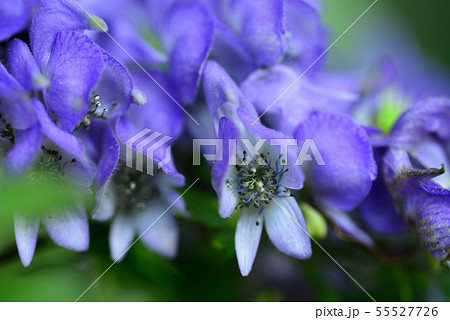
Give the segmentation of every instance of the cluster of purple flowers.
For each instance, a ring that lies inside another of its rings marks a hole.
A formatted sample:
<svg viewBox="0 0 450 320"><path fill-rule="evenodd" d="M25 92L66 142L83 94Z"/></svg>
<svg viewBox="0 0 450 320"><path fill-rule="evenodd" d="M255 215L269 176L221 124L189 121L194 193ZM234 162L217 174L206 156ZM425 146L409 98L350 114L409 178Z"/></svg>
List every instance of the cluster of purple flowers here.
<svg viewBox="0 0 450 320"><path fill-rule="evenodd" d="M415 71L415 86L401 65L403 59L385 61L376 67L376 73L329 71L322 58L330 36L321 19L321 3L317 0L112 0L107 2L93 0L20 0L0 3L0 40L2 44L0 71L0 144L3 170L14 178L40 170L85 192L95 192L96 206L90 214L82 204L65 208L39 219L17 213L15 220L16 241L22 263L27 267L33 258L40 221L55 244L77 251L87 250L89 245L89 217L101 221L111 220L110 243L111 259L120 260L137 235L149 249L169 258L176 257L179 233L175 217L165 210L188 216L185 204L175 188L185 185L185 178L170 161L152 177L125 165L125 142L146 128L173 138L159 147L152 157L157 163L165 157L165 150L181 135L197 138L221 138L223 158L212 163L211 182L218 196L219 214L224 218L239 214L235 237L236 254L242 276L250 273L258 249L263 227L276 248L287 255L306 260L312 253L307 224L300 208L304 204L327 219L340 235L371 248L375 247L374 241L351 217L361 217L370 228L383 233L398 233L409 224L417 231L424 246L441 262L450 261L450 190L450 177L444 169L450 161L450 99L430 96L449 92L434 90L431 76ZM324 163L308 162L301 166L294 164L300 148L309 138L313 141ZM241 140L248 139L253 145L262 140L290 139L298 141L283 155L279 147L264 143L255 156ZM399 101L401 96L414 103L409 108ZM235 150L228 146L238 140ZM423 87L416 83L427 78Z"/></svg>

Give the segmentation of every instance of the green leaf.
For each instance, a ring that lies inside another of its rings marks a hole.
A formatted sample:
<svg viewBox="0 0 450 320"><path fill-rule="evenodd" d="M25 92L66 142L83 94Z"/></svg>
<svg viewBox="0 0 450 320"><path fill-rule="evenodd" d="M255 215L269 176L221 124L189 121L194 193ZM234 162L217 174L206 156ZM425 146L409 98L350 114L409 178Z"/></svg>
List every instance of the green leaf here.
<svg viewBox="0 0 450 320"><path fill-rule="evenodd" d="M90 203L93 199L84 195L78 187L72 186L61 182L55 181L52 176L40 175L38 179L31 179L29 175L25 175L17 179L9 178L0 171L0 220L12 218L13 214L19 212L22 214L39 215L44 215L59 208L77 204L81 201L86 204Z"/></svg>

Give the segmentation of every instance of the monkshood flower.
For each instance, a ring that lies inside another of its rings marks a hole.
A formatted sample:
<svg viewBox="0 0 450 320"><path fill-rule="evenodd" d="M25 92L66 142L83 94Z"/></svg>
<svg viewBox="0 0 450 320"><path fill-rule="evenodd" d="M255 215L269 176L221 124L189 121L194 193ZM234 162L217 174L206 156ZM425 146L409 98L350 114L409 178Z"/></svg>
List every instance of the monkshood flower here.
<svg viewBox="0 0 450 320"><path fill-rule="evenodd" d="M355 81L349 81L346 75L329 74L322 72L311 79L303 78L288 91L283 92L296 81L299 76L292 67L280 63L270 68L255 70L241 85L241 89L254 105L260 114L269 114L268 120L276 128L286 133L293 134L300 147L309 139L315 142L318 149L323 154L325 167L313 162L302 166L307 178L305 182L310 199L320 204L320 209L341 235L364 244L369 247L373 247L374 243L344 212L354 209L369 193L377 172L369 139L363 128L348 115L360 99L357 88L350 86Z"/></svg>
<svg viewBox="0 0 450 320"><path fill-rule="evenodd" d="M107 52L96 45L86 36L76 32L70 33L72 42L70 46L74 57L71 62L63 65L64 72L52 69L51 64L54 52L61 48L57 47L59 30L72 30L80 32L86 30L108 30L103 20L85 11L73 1L64 1L44 0L33 17L30 29L30 40L34 56L46 79L53 79L46 96L44 95L47 105L54 115L56 123L62 128L70 132L74 131L88 147L88 156L98 164L94 187L98 189L106 182L118 161L119 145L113 133L118 119L130 106L132 102L141 103L132 98L141 95L139 91L134 90L132 79L126 68Z"/></svg>
<svg viewBox="0 0 450 320"><path fill-rule="evenodd" d="M110 33L127 52L113 43L110 38L105 35L99 35L99 43L116 56L122 63L134 65L136 60L147 69L164 69L174 84L181 103L192 104L196 97L202 69L211 47L213 40L214 31L213 20L206 7L199 1L166 1L150 0L144 3L136 1L124 1L116 0L110 5L117 9L111 11L111 7L99 6L92 1L87 1L86 4L89 9L105 18L110 28ZM127 13L122 12L119 7L127 5Z"/></svg>
<svg viewBox="0 0 450 320"><path fill-rule="evenodd" d="M19 40L13 40L7 48L7 65L11 75L2 65L0 68L1 88L0 92L2 101L7 101L8 105L2 103L1 110L4 119L8 119L9 123L6 128L13 139L14 143L4 159L4 166L7 172L14 175L42 173L52 177L66 181L85 190L90 186L95 173L94 165L88 160L82 143L76 136L55 125L41 101L31 95L47 84L26 44ZM84 208L81 204L72 208L65 208L60 212L54 212L42 219L43 225L54 242L68 249L79 251L87 250L89 242L88 219ZM15 218L16 241L22 262L26 267L30 264L34 254L40 218L25 217L18 213ZM60 77L64 77L64 71L71 72L70 65L71 60L64 56L60 55L61 51L55 50L49 62L49 70L55 65L59 66L58 72ZM59 38L59 48L70 54L70 49L64 46L74 43L63 39L73 38L69 35L62 33ZM79 50L84 51L82 46Z"/></svg>
<svg viewBox="0 0 450 320"><path fill-rule="evenodd" d="M154 176L147 174L145 165L140 171L125 165L125 148L133 149L141 153L141 157L147 159L145 150L156 146L151 159L154 169L167 156L168 148L182 132L184 117L181 109L147 75L138 74L133 78L139 86L152 99L138 107L134 106L119 119L116 127L118 136L121 142L122 150L121 160L111 177L96 194L97 204L93 214L93 218L101 221L112 219L109 241L112 260L122 259L134 238L142 235L141 241L150 249L168 258L174 258L177 252L179 233L178 226L172 213L176 212L186 214L185 204L173 187L181 187L184 183L184 177L178 173L172 161L164 165L161 170L156 171ZM129 146L127 142L145 129L149 129L155 134L170 138L158 147L158 138L152 141L144 142L148 136L143 136ZM164 86L172 94L176 96L171 83L162 73L154 72L151 76ZM145 149L138 146L141 141L145 144Z"/></svg>
<svg viewBox="0 0 450 320"><path fill-rule="evenodd" d="M8 72L3 66L0 70L3 78L0 96L2 100L8 102L8 105L2 103L0 111L12 128L22 132L16 132L31 135L28 131L38 130L51 139L58 139L64 144L65 140L56 131L52 131L53 127L59 128L61 132L65 130L59 126L56 126L47 111L45 112L50 120L45 125L40 122L37 111L37 104L32 102L31 97L38 96L39 91L43 94L46 107L63 105L67 107L63 120L55 122L73 122L77 120L71 119L71 106L83 100L83 95L88 96L91 89L95 84L100 76L103 65L100 49L85 36L79 33L63 31L57 34L47 66L41 72L27 45L20 40L13 40L8 46L6 51ZM8 155L5 160L10 172L19 174L28 168L34 159L32 150L36 154L40 149L40 145L36 149L30 149L29 156L9 161ZM81 153L82 145L78 138L74 136L75 140L69 138L66 142ZM84 81L80 86L74 84ZM15 147L21 145L15 142ZM25 144L28 139L24 139ZM53 126L49 127L50 122Z"/></svg>
<svg viewBox="0 0 450 320"><path fill-rule="evenodd" d="M395 148L390 148L384 159L385 166L384 175L387 185L393 197L397 209L402 215L407 220L417 227L422 242L426 249L431 252L434 257L440 261L448 264L450 260L450 191L446 189L431 179L442 174L445 168L415 169L412 165L409 156L406 151Z"/></svg>
<svg viewBox="0 0 450 320"><path fill-rule="evenodd" d="M251 270L259 244L263 226L275 247L283 253L301 259L305 259L311 257L311 246L305 223L299 207L292 194L292 190L302 188L304 178L300 167L295 165L297 148L291 148L283 155L278 147L269 145L266 141L273 139L288 139L289 135L264 127L257 119L256 111L226 72L216 62L208 61L205 67L203 82L205 94L217 137L223 141L223 159L216 160L212 169L212 184L219 198L219 213L224 218L229 217L235 209L241 209L235 236L236 253L241 273L246 276ZM241 139L248 139L254 147L262 138L264 143L255 154ZM230 151L229 145L234 142L238 151ZM237 165L230 165L230 160L235 163Z"/></svg>
<svg viewBox="0 0 450 320"><path fill-rule="evenodd" d="M450 100L446 98L431 98L416 103L405 112L397 121L388 137L383 141L389 148L383 160L384 166L383 171L386 184L393 198L397 210L405 220L414 224L417 228L424 246L438 259L443 262L448 261L450 241L449 225L450 217L450 194L447 189L450 185L449 175L444 169L449 162L450 130ZM442 167L441 169L432 169Z"/></svg>
<svg viewBox="0 0 450 320"><path fill-rule="evenodd" d="M94 165L87 158L83 146L77 137L61 129L53 123L41 102L35 98L31 99L38 122L34 127L24 131L15 131L14 144L7 154L4 162L7 169L13 168L17 170L17 165L23 166L33 160L31 164L32 168L26 172L32 179L39 179L39 174L44 174L46 178L52 178L57 182L65 182L87 192L92 182L95 171ZM68 249L76 251L82 251L87 250L89 242L88 219L83 203L75 206L63 208L59 211L50 213L47 217L40 219L50 237L55 243ZM17 213L15 217L15 232L19 255L24 266L29 266L34 254L39 226L39 219Z"/></svg>
<svg viewBox="0 0 450 320"><path fill-rule="evenodd" d="M87 190L91 184L95 173L94 165L87 157L82 143L79 138L56 124L40 101L32 96L39 96L38 92L43 91L44 101L47 106L56 106L60 103L70 107L83 101L85 95L89 100L89 95L102 73L103 65L102 53L98 47L83 34L76 32L64 31L56 34L55 40L47 65L41 72L27 45L19 40L12 41L7 48L7 65L11 75L2 67L2 86L12 90L2 90L2 99L13 102L8 109L2 105L2 113L5 109L5 119L9 119L10 126L14 131L14 144L7 154L4 162L6 170L13 174L21 174L32 166L35 170L42 166L78 186ZM86 250L89 242L87 217L84 206L80 205L76 208L67 208L65 212L51 214L52 218L44 219L43 223L52 239L61 246L78 251ZM25 219L17 216L15 225L17 242L20 256L24 265L29 265L34 254L39 220ZM76 126L81 116L71 113L68 108L56 122L68 127ZM22 119L17 121L19 112Z"/></svg>
<svg viewBox="0 0 450 320"><path fill-rule="evenodd" d="M3 41L9 39L17 33L25 29L33 11L34 7L38 0L16 0L14 1L3 1L0 5L0 41Z"/></svg>
<svg viewBox="0 0 450 320"><path fill-rule="evenodd" d="M325 33L320 21L320 16L315 6L312 2L300 0L265 0L256 2L251 0L239 1L223 1L205 0L215 17L215 37L211 55L215 59L221 63L238 82L242 81L249 73L257 68L271 66L282 60L302 72L322 53L325 42Z"/></svg>

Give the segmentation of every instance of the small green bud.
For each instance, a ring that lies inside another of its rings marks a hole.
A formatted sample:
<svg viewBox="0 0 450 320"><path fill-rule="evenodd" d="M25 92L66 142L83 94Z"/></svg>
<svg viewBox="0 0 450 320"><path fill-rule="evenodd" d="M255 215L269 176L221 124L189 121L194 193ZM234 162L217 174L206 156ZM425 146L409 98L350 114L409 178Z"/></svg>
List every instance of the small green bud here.
<svg viewBox="0 0 450 320"><path fill-rule="evenodd" d="M139 106L142 106L147 104L147 99L146 95L140 90L138 89L133 89L132 93L133 101L133 102Z"/></svg>
<svg viewBox="0 0 450 320"><path fill-rule="evenodd" d="M327 235L327 231L328 227L325 219L318 211L306 202L300 202L300 208L304 216L307 227L308 232L311 237L317 240L323 239Z"/></svg>
<svg viewBox="0 0 450 320"><path fill-rule="evenodd" d="M88 17L89 21L89 25L94 29L97 29L106 32L108 32L108 27L105 21L101 18L94 15L89 15Z"/></svg>
<svg viewBox="0 0 450 320"><path fill-rule="evenodd" d="M51 85L50 84L49 80L45 77L39 74L35 74L33 77L33 84L37 87L41 89L46 88L47 88Z"/></svg>

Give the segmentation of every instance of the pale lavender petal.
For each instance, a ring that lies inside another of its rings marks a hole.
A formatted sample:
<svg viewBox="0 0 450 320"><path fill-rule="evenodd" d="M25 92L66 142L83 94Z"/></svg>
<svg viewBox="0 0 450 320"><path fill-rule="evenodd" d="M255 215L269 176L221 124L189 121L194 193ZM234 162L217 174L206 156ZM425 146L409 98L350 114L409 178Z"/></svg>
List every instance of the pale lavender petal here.
<svg viewBox="0 0 450 320"><path fill-rule="evenodd" d="M96 204L92 212L92 219L99 221L105 221L110 219L114 215L115 211L115 195L112 189L111 183L107 182L105 185L96 192Z"/></svg>
<svg viewBox="0 0 450 320"><path fill-rule="evenodd" d="M286 198L275 198L269 205L265 206L263 213L267 234L272 242L278 250L290 256L300 259L306 259L310 257L312 253L310 240L306 225L301 211L295 199L291 197Z"/></svg>
<svg viewBox="0 0 450 320"><path fill-rule="evenodd" d="M14 220L15 234L17 246L20 258L22 263L25 267L29 266L33 258L36 246L38 230L39 228L39 218L29 216L15 215Z"/></svg>
<svg viewBox="0 0 450 320"><path fill-rule="evenodd" d="M67 249L75 251L84 251L88 249L89 243L89 230L87 214L83 205L81 203L75 207L59 211L55 213L52 213L42 221L45 228L51 239L57 244Z"/></svg>
<svg viewBox="0 0 450 320"><path fill-rule="evenodd" d="M141 241L150 249L167 258L173 259L176 256L178 248L179 232L176 220L170 212L165 212L168 208L161 205L155 205L145 210L145 212L141 213L139 217L137 226L139 234L142 235Z"/></svg>
<svg viewBox="0 0 450 320"><path fill-rule="evenodd" d="M259 225L255 224L258 220L258 214L259 210L251 207L244 207L241 211L236 229L235 238L236 253L241 273L243 276L247 276L250 272L257 252L263 227L263 220L261 217Z"/></svg>
<svg viewBox="0 0 450 320"><path fill-rule="evenodd" d="M126 253L129 247L132 242L135 235L135 230L134 223L131 217L130 217L125 214L120 214L115 217L111 226L109 237L109 244L111 253L111 257L114 261L118 261L122 260Z"/></svg>

